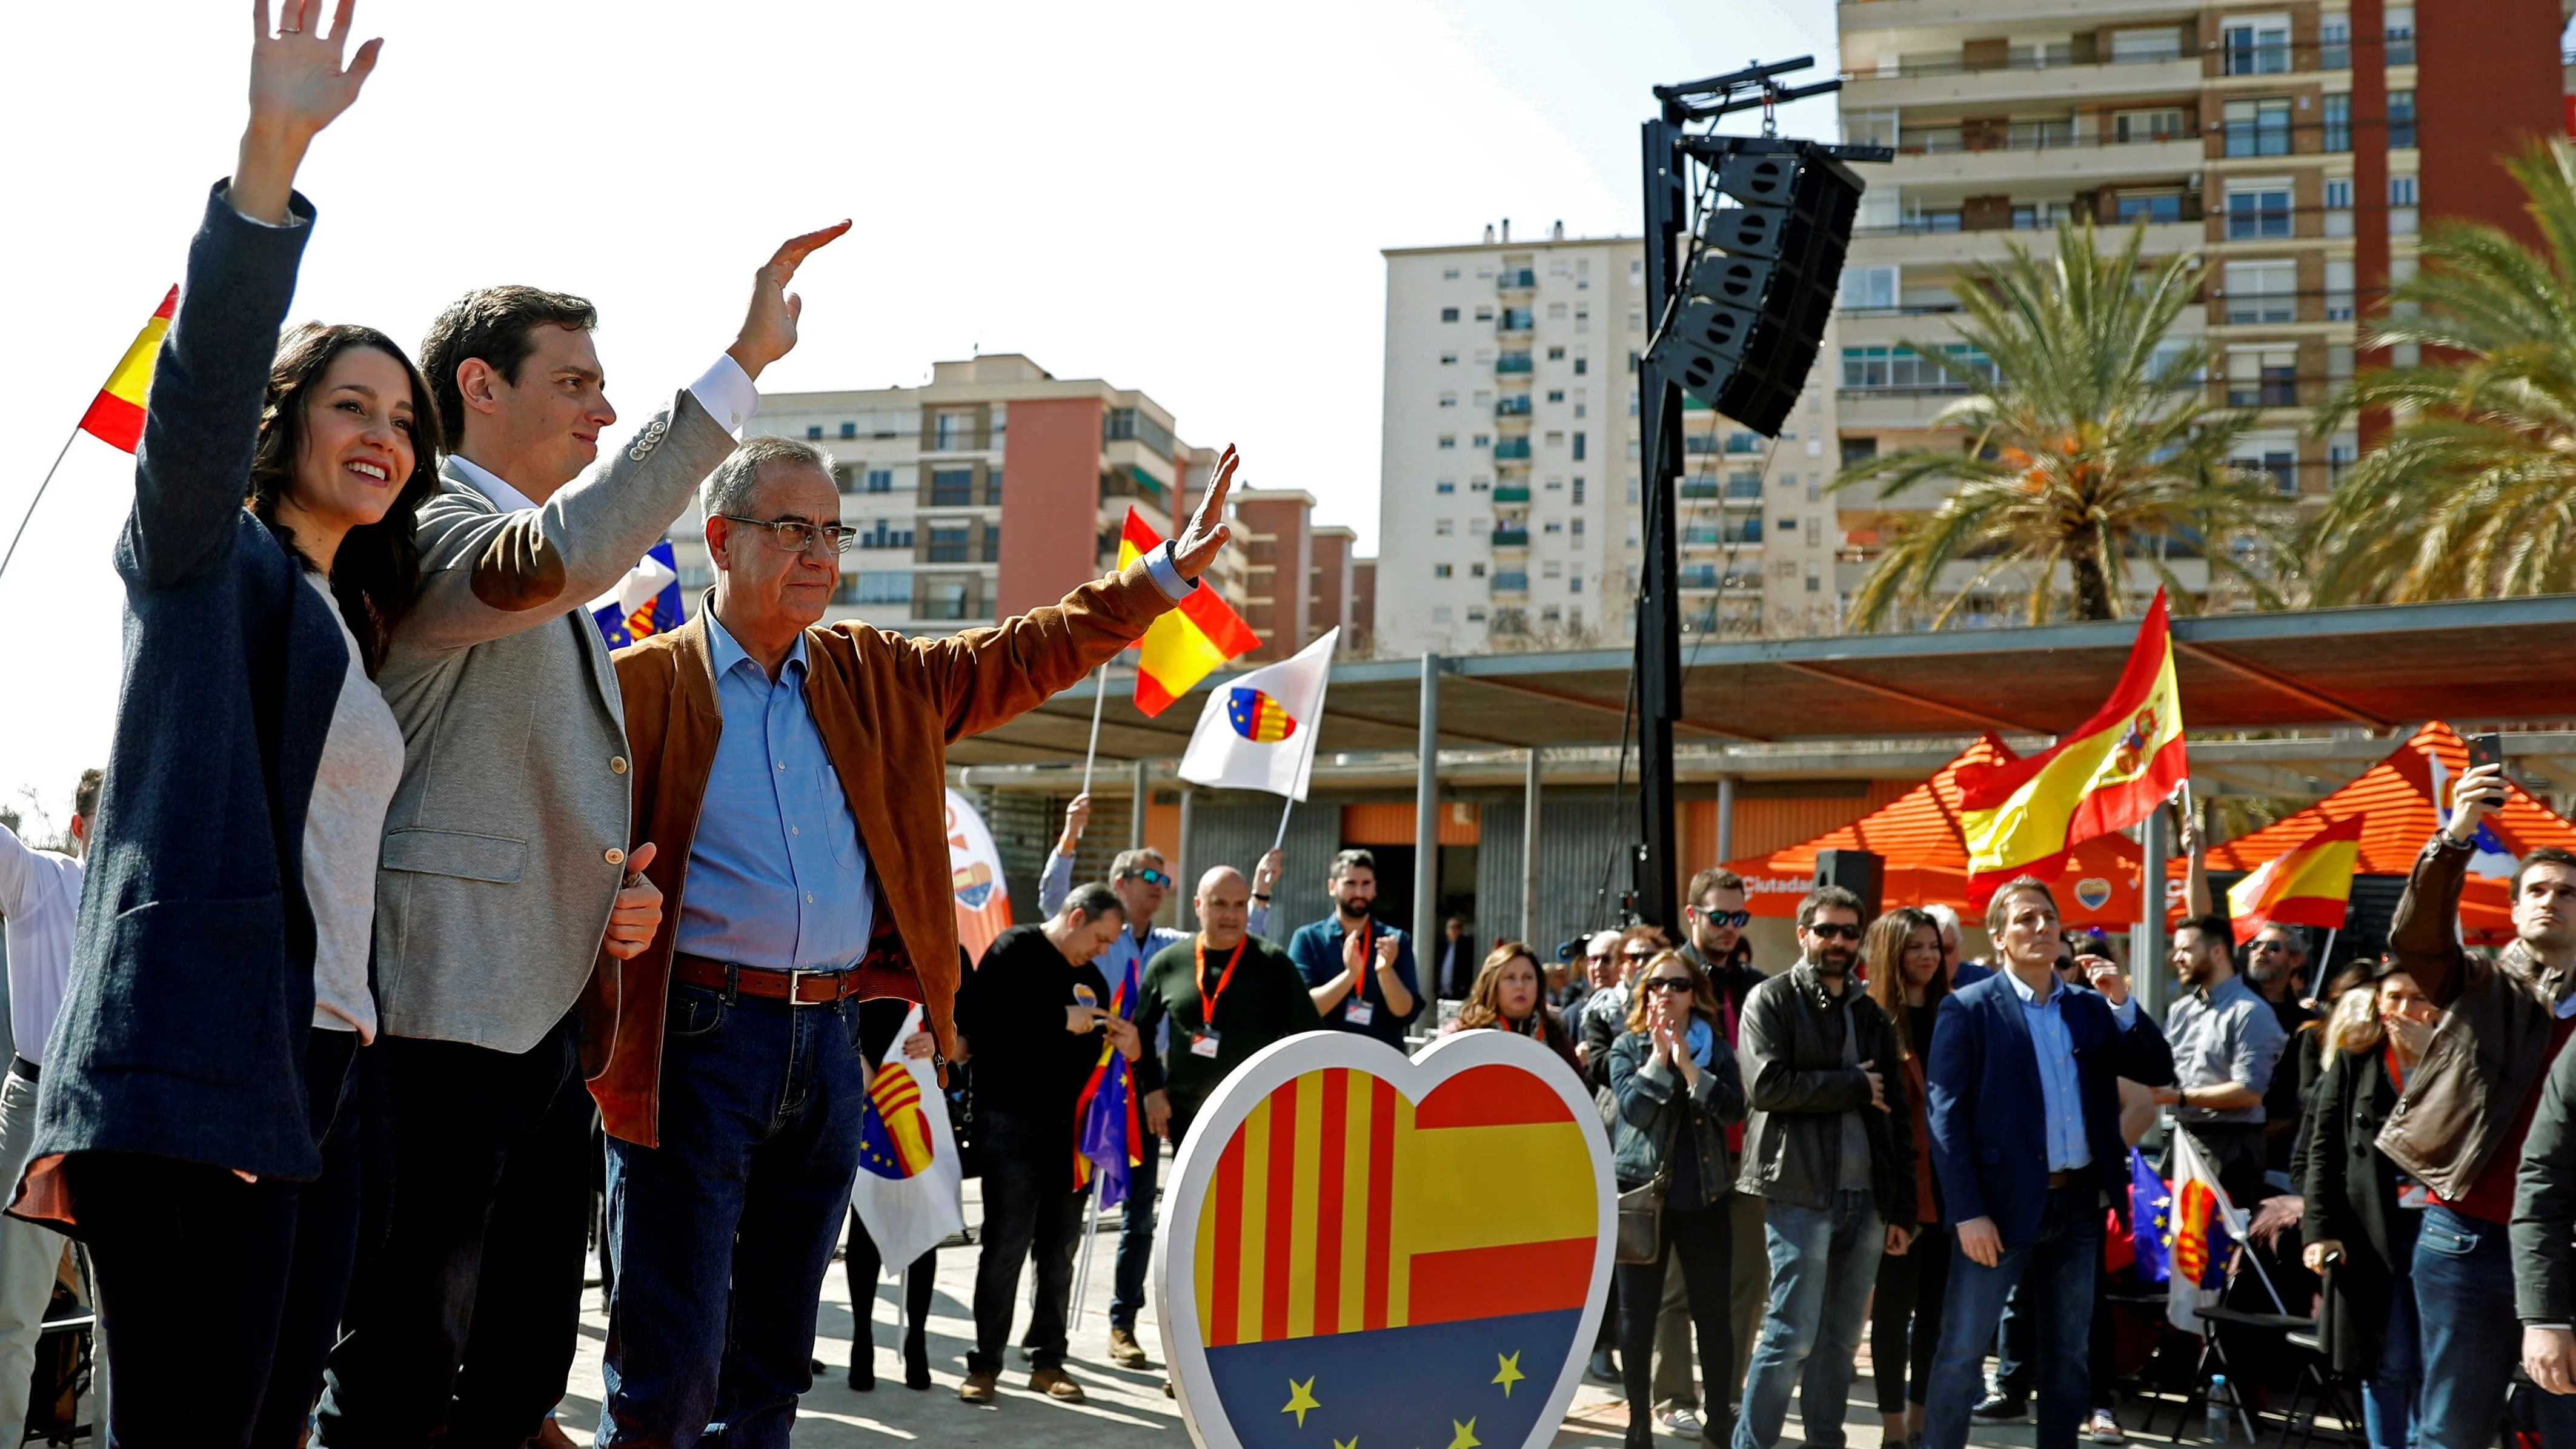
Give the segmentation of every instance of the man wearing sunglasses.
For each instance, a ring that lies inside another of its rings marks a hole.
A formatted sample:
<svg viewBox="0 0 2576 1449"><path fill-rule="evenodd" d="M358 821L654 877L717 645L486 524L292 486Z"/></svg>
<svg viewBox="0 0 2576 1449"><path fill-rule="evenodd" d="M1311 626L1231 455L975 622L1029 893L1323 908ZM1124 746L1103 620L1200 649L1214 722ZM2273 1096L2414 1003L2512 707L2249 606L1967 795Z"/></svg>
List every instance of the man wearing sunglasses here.
<svg viewBox="0 0 2576 1449"><path fill-rule="evenodd" d="M1110 884L1123 905L1125 926L1097 960L1121 1017L1133 1021L1146 965L1164 948L1188 939L1187 931L1153 925L1173 883L1161 853L1149 847L1121 852L1113 861ZM1114 1292L1110 1308L1109 1357L1122 1367L1143 1367L1148 1356L1133 1331L1144 1297L1155 1223L1156 1184L1163 1142L1149 1136L1141 1161L1131 1165L1116 1259ZM1087 820L1090 800L1084 793L1068 807L1065 830L1045 864L1039 883L1039 909L1052 919L1072 889L1073 853ZM1147 1042L1146 1050L1158 1050L1158 1043Z"/></svg>
<svg viewBox="0 0 2576 1449"><path fill-rule="evenodd" d="M705 537L717 579L707 606L681 628L625 650L615 663L633 751L634 829L662 847L646 870L670 905L646 950L595 978L588 1037L607 1057L590 1081L608 1138L609 1242L616 1259L600 1443L695 1443L721 1408L729 1440L783 1443L806 1388L818 1295L859 1164L873 1064L860 1059L855 1006L870 996L920 1000L939 1051L965 1056L951 1014L961 981L942 785L946 744L1005 722L1083 677L1185 596L1225 543L1224 511L1237 460L1228 449L1186 531L1116 576L1081 585L1060 604L949 638L908 639L852 621L819 628L849 538L828 454L804 441L761 436L721 463L704 486Z"/></svg>
<svg viewBox="0 0 2576 1449"><path fill-rule="evenodd" d="M2297 1043L2303 1026L2319 1017L2318 1009L2302 1000L2309 953L2305 929L2294 925L2267 923L2246 948L2245 981L2268 1006L2288 1042ZM2287 1172L2305 1111L2295 1058L2278 1063L2264 1098L2264 1134L2266 1167Z"/></svg>
<svg viewBox="0 0 2576 1449"><path fill-rule="evenodd" d="M1766 977L1739 948L1751 918L1745 884L1738 875L1721 867L1710 867L1693 877L1684 911L1688 933L1685 951L1696 958L1718 993L1722 1029L1730 1051L1740 1046L1740 1027L1746 998ZM1765 1248L1765 1207L1761 1197L1734 1192L1729 1198L1733 1249L1729 1311L1736 1357L1726 1381L1731 1396L1741 1394L1769 1292L1769 1269ZM1741 1160L1745 1127L1738 1123L1725 1128L1730 1151Z"/></svg>

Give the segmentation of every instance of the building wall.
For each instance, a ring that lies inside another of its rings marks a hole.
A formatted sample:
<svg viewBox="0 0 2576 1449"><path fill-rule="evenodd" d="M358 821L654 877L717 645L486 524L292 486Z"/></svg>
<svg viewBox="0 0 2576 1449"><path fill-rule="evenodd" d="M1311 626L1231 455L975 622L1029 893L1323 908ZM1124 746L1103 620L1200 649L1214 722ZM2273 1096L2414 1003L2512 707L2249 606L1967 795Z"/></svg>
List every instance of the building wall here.
<svg viewBox="0 0 2576 1449"><path fill-rule="evenodd" d="M998 609L1004 618L1057 600L1098 574L1095 520L1098 510L1102 405L1097 397L1025 400L1012 405L1009 466L1004 491L1004 518L998 574Z"/></svg>
<svg viewBox="0 0 2576 1449"><path fill-rule="evenodd" d="M1297 490L1260 491L1246 490L1237 495L1236 510L1246 549L1244 617L1263 643L1245 657L1245 662L1265 662L1292 656L1314 637L1308 610L1312 562L1311 534L1312 496Z"/></svg>
<svg viewBox="0 0 2576 1449"><path fill-rule="evenodd" d="M1308 613L1309 626L1317 636L1329 628L1342 630L1335 648L1338 657L1353 657L1351 565L1356 534L1346 527L1335 526L1311 529L1312 566Z"/></svg>
<svg viewBox="0 0 2576 1449"><path fill-rule="evenodd" d="M2424 204L2426 212L2473 217L2503 226L2537 247L2542 240L2526 211L2522 191L2494 160L2518 147L2521 135L2549 136L2565 133L2565 84L2559 56L2562 22L2558 0L2483 0L2447 4L2426 0L2418 5L2418 108L2427 118L2422 135Z"/></svg>

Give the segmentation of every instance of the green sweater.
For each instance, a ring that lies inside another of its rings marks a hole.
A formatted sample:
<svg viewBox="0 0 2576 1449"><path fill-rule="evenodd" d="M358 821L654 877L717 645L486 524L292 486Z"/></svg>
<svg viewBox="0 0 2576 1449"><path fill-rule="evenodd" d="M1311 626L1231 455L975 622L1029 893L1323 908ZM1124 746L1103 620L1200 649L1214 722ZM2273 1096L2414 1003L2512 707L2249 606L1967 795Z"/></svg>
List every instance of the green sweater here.
<svg viewBox="0 0 2576 1449"><path fill-rule="evenodd" d="M1196 979L1198 938L1193 936L1163 949L1146 965L1134 1022L1149 1048L1134 1066L1140 1091L1167 1090L1175 1120L1174 1141L1225 1077L1259 1050L1284 1037L1323 1027L1307 988L1288 955L1266 939L1248 935L1230 981L1219 989L1231 951L1208 951L1208 985L1219 996L1213 1024L1206 1020ZM1158 1060L1151 1048L1159 1026L1168 1020L1171 1029L1168 1061ZM1218 1040L1213 1058L1193 1050L1194 1040L1212 1024Z"/></svg>

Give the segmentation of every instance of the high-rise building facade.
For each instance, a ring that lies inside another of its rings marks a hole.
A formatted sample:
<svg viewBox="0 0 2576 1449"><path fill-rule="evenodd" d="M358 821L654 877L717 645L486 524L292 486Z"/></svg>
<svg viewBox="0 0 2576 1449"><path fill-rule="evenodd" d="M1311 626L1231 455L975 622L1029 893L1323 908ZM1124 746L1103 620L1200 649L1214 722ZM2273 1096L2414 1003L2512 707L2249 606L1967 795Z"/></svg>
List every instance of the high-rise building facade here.
<svg viewBox="0 0 2576 1449"><path fill-rule="evenodd" d="M1625 644L1630 638L1642 516L1636 359L1648 340L1643 247L1636 238L1512 240L1507 223L1473 245L1388 249L1379 554L1372 578L1374 652L1387 655ZM1833 627L1834 507L1821 490L1833 467L1831 393L1813 384L1776 444L1694 405L1686 414L1686 470L1680 492L1682 596L1686 630L1741 635L1805 633Z"/></svg>
<svg viewBox="0 0 2576 1449"><path fill-rule="evenodd" d="M2359 332L2389 281L2411 275L2421 227L2437 216L2483 219L2530 232L2516 188L2494 161L2524 133L2557 134L2565 127L2558 43L2568 0L2347 0L2185 5L2138 0L1846 0L1836 7L1847 83L1840 94L1844 140L1897 147L1894 164L1870 167L1832 342L1841 455L1848 458L1936 442L1927 424L1958 391L1908 343L1981 362L1952 332L1953 290L2015 244L2046 251L2060 217L2144 227L2149 258L2201 255L2201 295L2172 340L2207 345L2213 401L2256 413L2235 460L2270 475L2285 502L2319 501L2367 441L2357 427L2320 438L2312 424L2329 391L2375 359L2355 356ZM1858 493L1841 494L1847 592L1903 512L1938 504L1928 489L1883 506ZM1972 596L1967 617L2001 617L2014 587L2005 582L1991 601ZM2187 587L2211 588L2203 565L2176 560ZM2156 579L2139 564L2126 587L2143 595ZM1958 588L1978 570L1959 565Z"/></svg>

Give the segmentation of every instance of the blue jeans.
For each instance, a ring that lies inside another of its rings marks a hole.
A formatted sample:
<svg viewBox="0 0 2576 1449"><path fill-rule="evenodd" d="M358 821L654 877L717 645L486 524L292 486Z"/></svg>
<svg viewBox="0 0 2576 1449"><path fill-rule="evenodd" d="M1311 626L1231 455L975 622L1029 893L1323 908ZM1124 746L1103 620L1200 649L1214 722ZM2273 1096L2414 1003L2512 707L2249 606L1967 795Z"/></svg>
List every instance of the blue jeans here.
<svg viewBox="0 0 2576 1449"><path fill-rule="evenodd" d="M1798 1391L1805 1443L1818 1449L1840 1449L1853 1365L1884 1244L1884 1227L1869 1192L1839 1192L1830 1208L1809 1208L1772 1200L1766 1207L1766 1240L1771 1270L1771 1295L1758 1346L1752 1357L1733 1439L1734 1449L1771 1449L1781 1435L1793 1387Z"/></svg>
<svg viewBox="0 0 2576 1449"><path fill-rule="evenodd" d="M2436 1206L2425 1210L2414 1251L2412 1273L2421 1344L2421 1381L2416 1442L2420 1449L2480 1449L2495 1442L2513 1372L2520 1362L2521 1327L2516 1312L2507 1227ZM2527 1395L2549 1449L2576 1445L2576 1399L2535 1392Z"/></svg>
<svg viewBox="0 0 2576 1449"><path fill-rule="evenodd" d="M2037 1449L2069 1449L2085 1413L2089 1386L2088 1351L2103 1230L2100 1190L2089 1185L2051 1189L2037 1233L2030 1242L2004 1246L1994 1267L1982 1266L1955 1247L1926 1408L1923 1449L1964 1449L1971 1411L1984 1387L1980 1369L2009 1296L2020 1285L2020 1308L2032 1318L2038 1408Z"/></svg>
<svg viewBox="0 0 2576 1449"><path fill-rule="evenodd" d="M809 1373L820 1290L854 1186L869 1069L857 1044L859 1004L799 1005L674 984L661 1072L659 1146L649 1148L613 1138L608 1143L608 1232L616 1267L605 1350L600 1445L692 1446L719 1420L728 1449L784 1449Z"/></svg>
<svg viewBox="0 0 2576 1449"><path fill-rule="evenodd" d="M1133 1331L1139 1312L1146 1299L1146 1283L1155 1228L1157 1177L1164 1139L1147 1134L1143 1160L1130 1166L1128 1191L1116 1252L1113 1296L1108 1313L1112 1326Z"/></svg>
<svg viewBox="0 0 2576 1449"><path fill-rule="evenodd" d="M2393 1225L2406 1237L2391 1268L2391 1296L2378 1357L2361 1388L2366 1434L2373 1449L2412 1449L2417 1437L2416 1399L2421 1379L2421 1349L2411 1265L2417 1214L2400 1210Z"/></svg>

